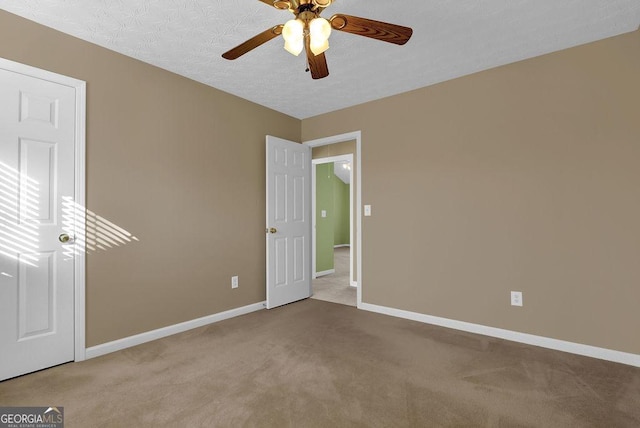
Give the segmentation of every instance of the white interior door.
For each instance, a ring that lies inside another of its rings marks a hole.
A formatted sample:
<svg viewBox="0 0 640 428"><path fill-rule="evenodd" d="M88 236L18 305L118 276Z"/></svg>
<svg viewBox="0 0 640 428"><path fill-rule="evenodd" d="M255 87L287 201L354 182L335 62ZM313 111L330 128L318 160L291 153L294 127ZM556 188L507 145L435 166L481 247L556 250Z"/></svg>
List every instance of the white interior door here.
<svg viewBox="0 0 640 428"><path fill-rule="evenodd" d="M0 380L74 360L74 259L73 239L75 215L66 215L62 201L74 201L74 166L76 106L75 88L0 68L0 357ZM70 241L62 243L65 232L70 236Z"/></svg>
<svg viewBox="0 0 640 428"><path fill-rule="evenodd" d="M266 197L267 213L266 217L267 291L267 309L272 308L310 297L311 293L311 149L307 146L267 135L266 140Z"/></svg>

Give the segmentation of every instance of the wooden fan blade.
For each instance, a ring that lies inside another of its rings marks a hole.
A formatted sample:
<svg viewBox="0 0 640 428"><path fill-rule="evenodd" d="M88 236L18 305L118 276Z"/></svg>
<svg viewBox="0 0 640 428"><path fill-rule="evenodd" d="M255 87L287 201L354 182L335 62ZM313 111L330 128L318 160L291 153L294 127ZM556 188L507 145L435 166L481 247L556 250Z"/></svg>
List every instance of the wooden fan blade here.
<svg viewBox="0 0 640 428"><path fill-rule="evenodd" d="M347 15L337 14L332 16L329 20L333 29L371 38L382 41L396 44L403 45L411 38L413 31L411 28L383 22Z"/></svg>
<svg viewBox="0 0 640 428"><path fill-rule="evenodd" d="M283 25L278 25L259 34L221 55L222 57L229 60L234 60L252 50L278 36L282 33Z"/></svg>
<svg viewBox="0 0 640 428"><path fill-rule="evenodd" d="M308 65L313 79L320 79L328 76L329 74L326 58L324 52L318 55L314 55L310 48L309 38L307 36L305 44L306 52L308 61Z"/></svg>

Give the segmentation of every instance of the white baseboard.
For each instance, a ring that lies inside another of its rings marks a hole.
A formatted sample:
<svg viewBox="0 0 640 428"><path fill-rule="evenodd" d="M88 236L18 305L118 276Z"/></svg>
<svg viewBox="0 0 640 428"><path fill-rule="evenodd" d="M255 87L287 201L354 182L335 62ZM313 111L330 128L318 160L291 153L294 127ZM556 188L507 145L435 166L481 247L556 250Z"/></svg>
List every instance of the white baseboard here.
<svg viewBox="0 0 640 428"><path fill-rule="evenodd" d="M335 273L335 269L332 269L323 271L319 272L316 272L315 276L316 278L318 277L327 275Z"/></svg>
<svg viewBox="0 0 640 428"><path fill-rule="evenodd" d="M139 334L91 347L86 349L86 359L88 359L100 356L162 338L196 328L260 310L265 309L265 302L259 302L257 303L192 320Z"/></svg>
<svg viewBox="0 0 640 428"><path fill-rule="evenodd" d="M362 303L357 307L364 310L425 323L483 335L546 348L576 354L633 366L640 367L640 355L555 339L476 324L428 315L382 306L366 303Z"/></svg>

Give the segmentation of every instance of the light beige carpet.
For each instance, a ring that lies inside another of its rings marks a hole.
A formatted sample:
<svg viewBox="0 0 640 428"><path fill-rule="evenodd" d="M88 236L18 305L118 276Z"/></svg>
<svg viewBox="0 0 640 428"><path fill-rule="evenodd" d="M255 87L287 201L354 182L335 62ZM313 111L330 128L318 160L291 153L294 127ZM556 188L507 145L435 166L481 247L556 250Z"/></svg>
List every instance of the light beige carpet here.
<svg viewBox="0 0 640 428"><path fill-rule="evenodd" d="M322 276L312 280L312 294L311 298L326 301L352 306L356 307L357 297L357 288L350 285L350 247L339 247L334 249L334 265L335 273Z"/></svg>
<svg viewBox="0 0 640 428"><path fill-rule="evenodd" d="M627 366L445 329L362 311L346 306L310 299L276 309L260 311L80 363L72 363L0 383L0 405L41 406L57 405L65 407L66 427L435 427L442 426L487 427L640 427L640 369Z"/></svg>

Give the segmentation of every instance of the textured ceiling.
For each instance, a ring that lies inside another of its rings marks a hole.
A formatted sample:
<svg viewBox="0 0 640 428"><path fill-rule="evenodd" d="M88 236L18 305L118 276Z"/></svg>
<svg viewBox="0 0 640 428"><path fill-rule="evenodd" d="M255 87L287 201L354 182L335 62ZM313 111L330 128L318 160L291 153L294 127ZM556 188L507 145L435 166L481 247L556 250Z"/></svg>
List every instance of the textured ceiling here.
<svg viewBox="0 0 640 428"><path fill-rule="evenodd" d="M221 54L258 33L291 18L290 12L277 10L256 0L0 0L0 8L61 31L168 70L300 119L309 117L426 86L497 66L636 30L640 25L640 0L415 0L395 1L373 0L336 0L322 15L327 18L338 12L408 26L414 29L413 38L403 47L358 36L334 31L330 39L331 47L326 53L330 74L327 78L313 81L306 71L304 55L295 57L283 50L281 38L277 38L234 61L222 60Z"/></svg>
<svg viewBox="0 0 640 428"><path fill-rule="evenodd" d="M333 161L334 167L334 174L343 182L350 185L351 180L350 173L351 175L350 161Z"/></svg>

